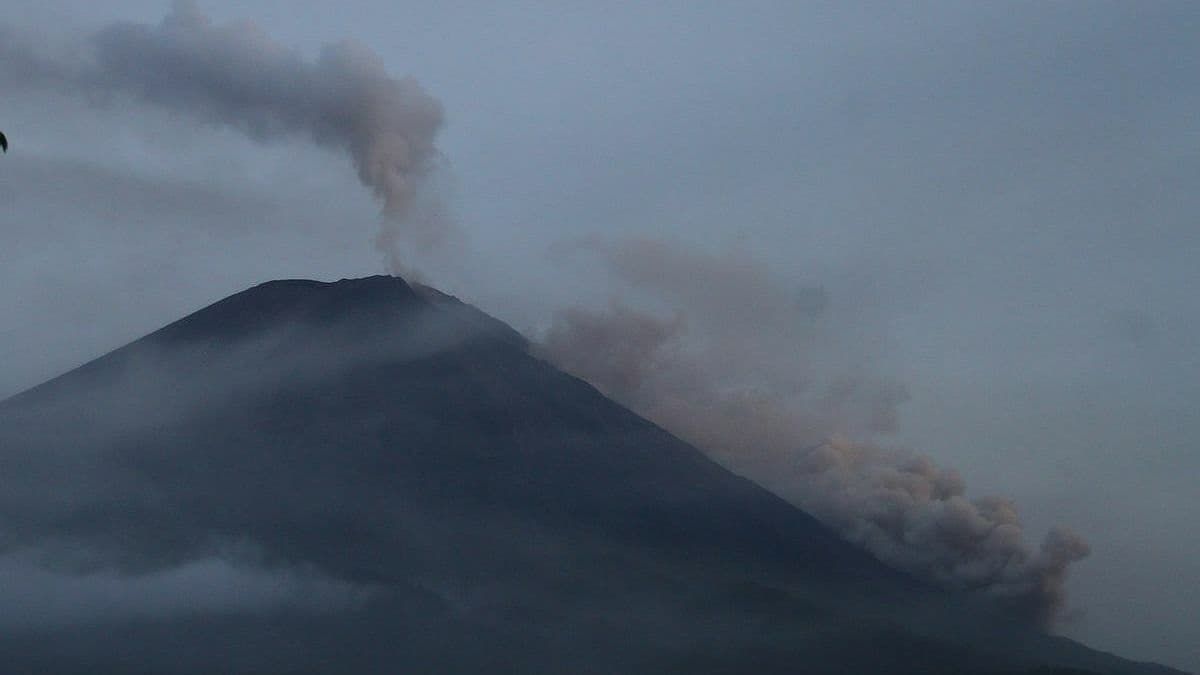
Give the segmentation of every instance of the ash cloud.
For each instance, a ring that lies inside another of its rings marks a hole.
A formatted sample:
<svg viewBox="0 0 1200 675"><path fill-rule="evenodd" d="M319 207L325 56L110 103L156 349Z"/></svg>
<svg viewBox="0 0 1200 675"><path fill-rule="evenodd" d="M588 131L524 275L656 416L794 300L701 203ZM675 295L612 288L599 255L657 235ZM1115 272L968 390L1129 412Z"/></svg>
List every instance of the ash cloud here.
<svg viewBox="0 0 1200 675"><path fill-rule="evenodd" d="M1053 615L1062 604L1062 581L1070 563L1086 553L1086 545L1066 531L1054 530L1037 552L1025 545L1013 506L1001 500L967 500L958 477L920 457L841 439L874 437L895 430L906 393L902 384L872 375L870 365L827 357L852 351L830 347L853 338L830 327L830 294L820 286L785 288L745 256L703 257L653 239L595 246L618 278L650 298L657 311L615 303L605 311L565 310L544 338L543 352L560 365L722 459L728 465L786 495L886 561L947 586L987 592L1017 604L1042 620ZM202 123L232 128L260 143L302 139L349 154L360 180L382 203L383 225L376 242L393 272L404 272L397 248L406 231L430 242L446 231L449 220L438 208L421 208L421 188L437 164L436 136L444 118L440 105L412 79L391 77L375 53L349 42L327 46L313 63L281 46L251 24L215 25L188 3L180 1L159 25L117 23L100 31L78 50L54 52L7 34L0 49L0 65L11 86L34 86L83 95L99 103L117 96L189 116Z"/></svg>
<svg viewBox="0 0 1200 675"><path fill-rule="evenodd" d="M1064 583L1070 565L1089 554L1086 542L1068 529L1053 528L1037 549L1026 542L1015 504L999 497L968 498L960 475L923 455L882 445L881 437L898 429L898 408L909 396L901 383L871 374L867 344L855 341L856 317L840 315L823 286L788 288L745 254L704 255L661 240L586 243L633 299L613 300L602 310L574 307L559 311L538 346L546 358L711 454L715 459L802 507L883 561L945 588L985 594L1040 625L1050 626L1065 607Z"/></svg>
<svg viewBox="0 0 1200 675"><path fill-rule="evenodd" d="M1069 566L1089 554L1089 545L1077 534L1060 526L1050 530L1036 551L1025 542L1015 503L1000 497L966 498L963 479L952 469L939 466L926 456L867 444L857 444L836 436L814 447L798 451L784 473L768 480L774 489L887 562L947 588L988 593L1015 610L1043 624L1051 624L1065 605L1064 583Z"/></svg>
<svg viewBox="0 0 1200 675"><path fill-rule="evenodd" d="M452 227L443 209L419 194L439 160L435 140L443 121L443 107L412 78L390 76L378 54L352 40L326 45L313 62L282 46L250 22L215 24L190 2L179 0L159 25L114 22L71 49L51 49L10 31L0 31L0 71L7 87L44 88L84 96L100 106L121 98L184 115L204 124L231 128L262 144L299 138L349 155L360 181L381 202L382 224L375 243L393 274L405 271L398 250L406 236L425 246L435 243Z"/></svg>

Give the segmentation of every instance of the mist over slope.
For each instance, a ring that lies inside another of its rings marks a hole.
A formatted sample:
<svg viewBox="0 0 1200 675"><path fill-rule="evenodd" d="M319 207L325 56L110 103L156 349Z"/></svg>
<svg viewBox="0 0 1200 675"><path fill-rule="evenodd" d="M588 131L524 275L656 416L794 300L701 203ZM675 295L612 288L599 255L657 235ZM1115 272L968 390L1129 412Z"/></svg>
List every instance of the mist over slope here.
<svg viewBox="0 0 1200 675"><path fill-rule="evenodd" d="M0 656L18 670L42 672L477 672L485 668L518 672L1015 673L1070 667L1098 673L1170 672L1126 662L1028 628L979 600L939 591L889 568L792 505L714 463L699 451L532 355L527 341L507 326L450 297L390 276L330 283L280 280L237 294L0 405L0 564L31 587L7 598ZM26 612L66 588L96 606ZM241 588L237 603L218 596Z"/></svg>

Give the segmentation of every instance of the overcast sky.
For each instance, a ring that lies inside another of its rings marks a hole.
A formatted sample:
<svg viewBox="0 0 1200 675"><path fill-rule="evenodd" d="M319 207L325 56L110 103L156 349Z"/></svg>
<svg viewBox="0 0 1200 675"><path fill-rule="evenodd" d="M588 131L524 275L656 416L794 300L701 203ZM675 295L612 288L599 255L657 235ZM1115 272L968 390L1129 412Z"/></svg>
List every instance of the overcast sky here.
<svg viewBox="0 0 1200 675"><path fill-rule="evenodd" d="M197 6L217 22L251 20L278 42L312 59L324 43L350 38L376 51L394 75L411 75L445 108L436 191L458 229L440 248L410 252L407 263L437 285L534 334L545 328L555 308L604 303L617 292L599 269L560 252L583 237L652 237L708 253L735 250L797 288L824 287L832 305L855 308L847 339L879 373L904 383L910 395L890 444L913 447L962 472L971 494L1000 493L1014 498L1034 533L1060 522L1082 532L1094 549L1068 583L1078 615L1062 631L1103 649L1200 671L1200 538L1197 534L1200 419L1200 360L1194 339L1200 324L1200 115L1200 5L1192 3L925 3L917 9L858 3L473 3L205 1ZM11 143L0 168L0 397L18 392L246 286L279 277L334 279L383 272L373 239L379 210L344 155L300 141L260 144L228 130L143 106L30 90L9 79L0 101L0 126ZM41 1L36 5L0 0L8 29L67 45L115 20L157 24L170 8L166 1Z"/></svg>

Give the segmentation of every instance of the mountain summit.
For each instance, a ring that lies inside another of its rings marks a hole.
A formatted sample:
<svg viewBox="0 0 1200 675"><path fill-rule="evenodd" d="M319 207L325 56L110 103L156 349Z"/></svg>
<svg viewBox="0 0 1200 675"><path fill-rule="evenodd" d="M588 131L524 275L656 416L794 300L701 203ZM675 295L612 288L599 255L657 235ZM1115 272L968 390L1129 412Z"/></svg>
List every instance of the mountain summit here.
<svg viewBox="0 0 1200 675"><path fill-rule="evenodd" d="M980 602L937 591L883 565L783 500L720 467L694 448L534 356L523 338L509 327L448 295L391 276L333 282L272 281L227 298L0 405L0 563L54 589L112 588L107 605L28 619L12 614L0 634L0 658L16 673L480 673L1167 673L1167 669L1127 662L1013 622Z"/></svg>

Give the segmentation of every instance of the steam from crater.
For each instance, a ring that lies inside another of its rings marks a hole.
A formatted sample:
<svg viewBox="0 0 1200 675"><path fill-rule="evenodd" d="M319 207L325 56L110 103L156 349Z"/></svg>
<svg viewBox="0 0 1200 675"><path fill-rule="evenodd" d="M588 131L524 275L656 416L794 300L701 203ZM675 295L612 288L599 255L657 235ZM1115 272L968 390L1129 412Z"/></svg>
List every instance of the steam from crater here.
<svg viewBox="0 0 1200 675"><path fill-rule="evenodd" d="M347 153L361 182L382 203L382 226L376 242L391 272L401 271L397 242L409 231L421 244L436 241L450 224L437 208L414 213L417 195L439 158L434 139L443 122L442 106L413 79L390 76L378 54L350 40L325 46L313 62L278 44L251 22L216 25L189 2L180 0L158 25L117 22L91 35L80 49L52 50L7 31L0 31L0 70L8 86L40 87L84 96L97 103L119 97L182 114L204 124L230 127L261 143L298 139Z"/></svg>

